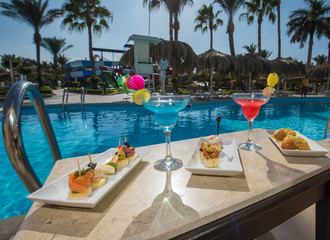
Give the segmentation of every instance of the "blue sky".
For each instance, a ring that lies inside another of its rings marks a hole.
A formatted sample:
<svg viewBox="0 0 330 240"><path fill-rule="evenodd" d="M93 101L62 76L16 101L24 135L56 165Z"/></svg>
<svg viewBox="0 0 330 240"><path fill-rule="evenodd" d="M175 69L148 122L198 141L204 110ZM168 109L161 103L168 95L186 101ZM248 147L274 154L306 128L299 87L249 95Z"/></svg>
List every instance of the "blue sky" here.
<svg viewBox="0 0 330 240"><path fill-rule="evenodd" d="M148 35L148 10L142 6L142 0L103 0L101 4L105 6L113 13L113 21L110 25L110 30L102 32L102 35L93 39L93 46L101 48L123 49L124 44L126 43L130 35L135 34ZM1 33L0 44L0 55L5 54L9 54L36 59L36 51L33 42L33 30L30 26L1 15L0 18L0 29ZM210 4L214 0L195 0L193 7L187 7L180 18L180 23L179 40L188 43L198 55L210 48L210 39L209 32L202 35L200 31L194 32L194 20L197 14L198 9L204 4ZM42 37L50 37L65 38L67 43L75 46L64 53L73 60L88 58L88 40L87 31L80 33L74 32L70 32L65 28L61 28L62 17L53 23L45 27L41 31ZM305 8L304 0L282 0L281 12L282 48L282 57L292 56L300 61L306 62L307 58L307 43L304 48L300 49L298 43L294 44L290 44L290 39L286 33L287 29L286 24L292 11L298 8ZM245 53L244 45L257 44L257 22L251 25L247 25L246 20L239 22L238 20L239 14L246 10L242 9L235 17L235 30L234 34L235 48L236 53ZM159 10L151 13L151 35L169 40L168 13L162 6ZM273 52L269 59L273 59L277 57L277 25L269 23L268 19L264 19L262 27L262 48ZM230 53L229 47L228 34L226 34L227 16L223 11L219 16L225 22L214 34L214 39L213 48L224 53ZM314 38L313 57L323 54L327 56L328 50L328 39L323 37L319 40ZM65 0L49 0L49 9L54 8L60 8ZM46 50L42 49L41 55L42 61L52 61L52 57ZM113 55L109 53L103 56L110 60L119 60L120 55ZM219 10L218 4L215 4L214 9ZM330 0L325 2L330 5Z"/></svg>

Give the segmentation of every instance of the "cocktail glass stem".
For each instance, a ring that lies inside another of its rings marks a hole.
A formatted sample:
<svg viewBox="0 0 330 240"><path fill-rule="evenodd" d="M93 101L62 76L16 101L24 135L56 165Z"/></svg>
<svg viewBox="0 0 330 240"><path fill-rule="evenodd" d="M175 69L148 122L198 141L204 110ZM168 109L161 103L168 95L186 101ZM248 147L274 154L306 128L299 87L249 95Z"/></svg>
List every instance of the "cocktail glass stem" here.
<svg viewBox="0 0 330 240"><path fill-rule="evenodd" d="M171 153L171 149L170 142L171 131L169 127L165 127L164 130L165 134L166 146L166 155L164 159L160 160L159 160L154 164L154 168L157 170L164 171L173 171L178 169L182 167L183 166L183 162L179 159L173 158Z"/></svg>
<svg viewBox="0 0 330 240"><path fill-rule="evenodd" d="M261 146L255 143L254 143L253 139L252 128L253 124L253 120L248 120L248 138L246 142L244 143L239 144L239 148L246 150L255 151L261 150L262 148Z"/></svg>
<svg viewBox="0 0 330 240"><path fill-rule="evenodd" d="M171 149L170 142L171 130L169 128L165 128L165 133L166 149L166 155L165 159L170 160L172 159Z"/></svg>
<svg viewBox="0 0 330 240"><path fill-rule="evenodd" d="M253 137L252 132L253 120L249 120L248 122L248 126L249 132L247 143L252 144L253 144Z"/></svg>

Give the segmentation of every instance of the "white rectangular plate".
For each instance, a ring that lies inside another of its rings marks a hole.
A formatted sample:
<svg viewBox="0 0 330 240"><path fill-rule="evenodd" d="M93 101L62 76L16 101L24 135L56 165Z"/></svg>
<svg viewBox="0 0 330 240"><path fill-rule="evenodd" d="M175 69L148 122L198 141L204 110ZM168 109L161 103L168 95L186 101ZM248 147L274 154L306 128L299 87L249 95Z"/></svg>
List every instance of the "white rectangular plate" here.
<svg viewBox="0 0 330 240"><path fill-rule="evenodd" d="M89 208L95 207L100 200L112 189L130 172L136 167L149 150L145 149L135 149L139 156L136 160L132 161L126 166L119 170L113 175L105 175L107 182L101 187L93 190L91 195L83 199L79 200L70 200L68 197L69 188L68 185L68 175L74 171L79 170L77 169L73 170L38 190L34 192L27 196L27 198L34 201L39 202L57 205L66 206ZM118 149L112 148L94 158L93 161L99 165L103 164L109 161L113 156ZM87 163L83 165L82 164L81 168L87 168Z"/></svg>
<svg viewBox="0 0 330 240"><path fill-rule="evenodd" d="M199 156L199 149L201 145L201 142L207 142L207 138L200 138L200 139L190 160L185 167L188 171L195 174L208 175L229 176L233 176L239 174L243 172L243 170L240 159L237 149L236 142L234 138L227 138L220 138L223 144L223 148L221 152L220 157L219 166L215 168L206 168L203 163Z"/></svg>
<svg viewBox="0 0 330 240"><path fill-rule="evenodd" d="M311 149L312 150L306 150L286 149L282 149L280 143L276 141L272 135L274 134L276 130L266 130L266 132L271 140L278 148L282 153L283 154L289 156L297 156L312 157L316 157L326 155L324 154L328 153L328 150L324 148L312 140L308 138L296 131L297 135L305 139L308 143Z"/></svg>

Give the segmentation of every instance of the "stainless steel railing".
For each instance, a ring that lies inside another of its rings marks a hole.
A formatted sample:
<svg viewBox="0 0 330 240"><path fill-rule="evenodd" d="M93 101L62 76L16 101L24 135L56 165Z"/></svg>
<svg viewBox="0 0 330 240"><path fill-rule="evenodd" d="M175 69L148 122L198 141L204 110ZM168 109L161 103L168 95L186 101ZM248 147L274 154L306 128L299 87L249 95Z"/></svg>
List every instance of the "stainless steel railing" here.
<svg viewBox="0 0 330 240"><path fill-rule="evenodd" d="M2 113L2 124L3 138L7 153L10 161L17 174L25 185L29 192L33 192L40 188L42 185L39 179L31 166L24 147L21 129L21 111L24 98L27 93L37 113L42 127L51 149L54 162L62 158L55 135L48 115L47 110L42 97L39 91L33 83L25 81L18 81L10 89L7 94Z"/></svg>
<svg viewBox="0 0 330 240"><path fill-rule="evenodd" d="M68 102L69 92L67 88L64 88L62 98L62 104L64 108L64 104L66 103L67 105ZM64 103L65 95L66 96L66 100Z"/></svg>
<svg viewBox="0 0 330 240"><path fill-rule="evenodd" d="M325 132L324 139L328 138L328 136L330 125L330 117L328 117L326 128Z"/></svg>
<svg viewBox="0 0 330 240"><path fill-rule="evenodd" d="M80 96L81 100L81 105L83 108L83 104L85 103L85 91L83 86L81 89L81 98Z"/></svg>

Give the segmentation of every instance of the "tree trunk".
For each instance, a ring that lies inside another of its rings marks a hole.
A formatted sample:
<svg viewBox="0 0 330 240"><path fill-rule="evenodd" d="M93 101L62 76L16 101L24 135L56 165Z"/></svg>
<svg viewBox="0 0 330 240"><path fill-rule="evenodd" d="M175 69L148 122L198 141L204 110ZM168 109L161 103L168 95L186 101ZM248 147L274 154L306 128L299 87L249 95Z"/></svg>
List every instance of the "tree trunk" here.
<svg viewBox="0 0 330 240"><path fill-rule="evenodd" d="M87 23L88 30L89 44L89 55L91 63L92 72L92 76L95 78L96 77L95 66L94 62L92 46L93 46L92 43L92 25L91 23Z"/></svg>
<svg viewBox="0 0 330 240"><path fill-rule="evenodd" d="M210 49L213 49L213 26L212 22L209 23L210 35Z"/></svg>
<svg viewBox="0 0 330 240"><path fill-rule="evenodd" d="M276 0L278 1L277 4L277 9L278 25L278 58L281 58L281 31L280 16L280 10L281 0Z"/></svg>
<svg viewBox="0 0 330 240"><path fill-rule="evenodd" d="M57 85L58 72L57 63L57 57L55 54L54 59L54 73L55 81L55 85Z"/></svg>
<svg viewBox="0 0 330 240"><path fill-rule="evenodd" d="M310 33L309 45L308 50L308 55L306 65L306 70L307 72L310 68L311 60L312 56L313 40L314 31L312 28L312 31Z"/></svg>
<svg viewBox="0 0 330 240"><path fill-rule="evenodd" d="M174 23L173 27L174 31L174 40L177 41L178 41L178 33L180 28L180 24L179 23L177 14L175 14L174 17Z"/></svg>
<svg viewBox="0 0 330 240"><path fill-rule="evenodd" d="M227 31L227 32L229 36L229 42L231 54L233 56L235 56L234 41L234 37L233 35L235 27L233 21L232 17L230 17L228 22Z"/></svg>
<svg viewBox="0 0 330 240"><path fill-rule="evenodd" d="M37 80L39 84L39 86L43 86L42 76L41 71L41 60L40 47L42 38L39 32L35 32L34 35L34 41L36 45L37 64Z"/></svg>
<svg viewBox="0 0 330 240"><path fill-rule="evenodd" d="M170 37L170 41L173 41L173 13L171 10L169 16L170 17L169 21L170 21L169 31Z"/></svg>
<svg viewBox="0 0 330 240"><path fill-rule="evenodd" d="M328 49L328 62L330 62L330 40L329 38Z"/></svg>
<svg viewBox="0 0 330 240"><path fill-rule="evenodd" d="M262 16L260 13L258 16L258 56L261 56L261 27L263 19L262 20Z"/></svg>

